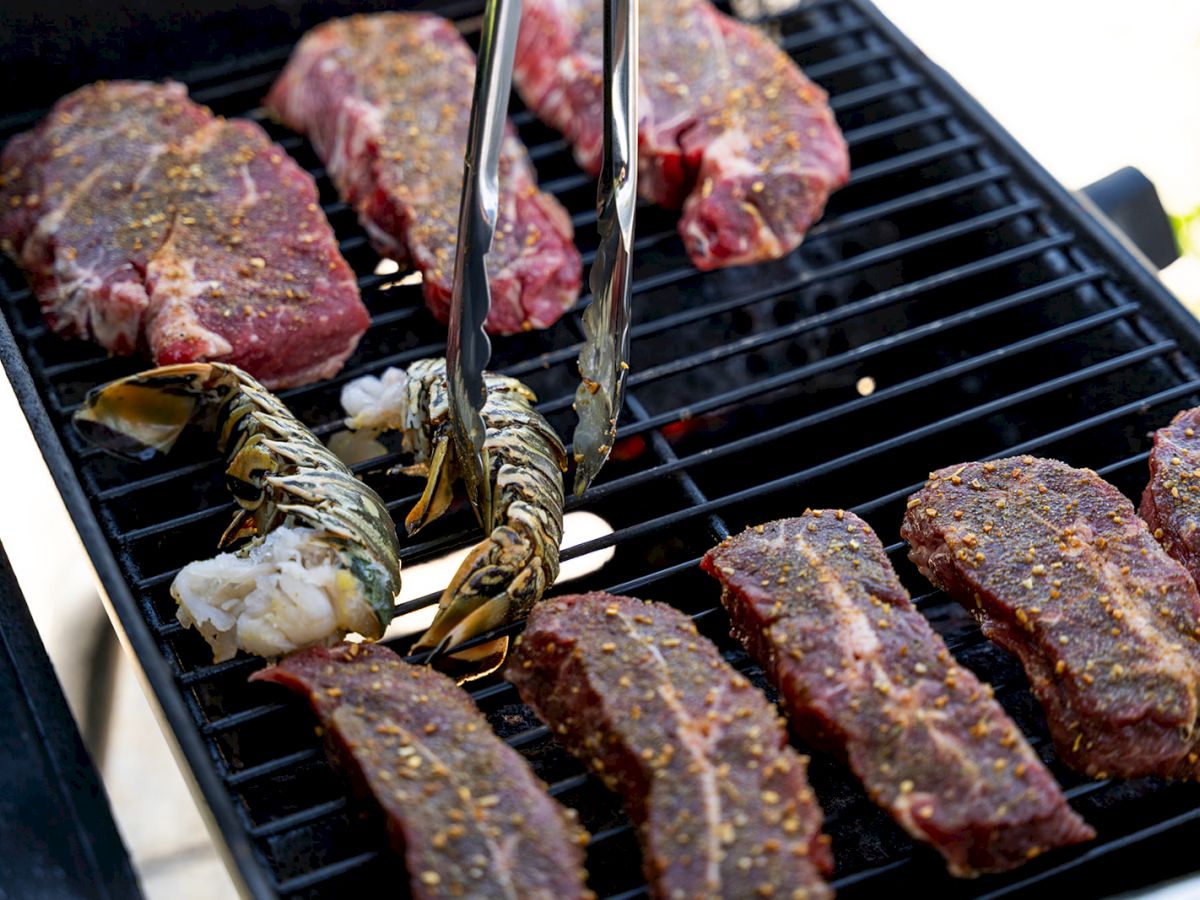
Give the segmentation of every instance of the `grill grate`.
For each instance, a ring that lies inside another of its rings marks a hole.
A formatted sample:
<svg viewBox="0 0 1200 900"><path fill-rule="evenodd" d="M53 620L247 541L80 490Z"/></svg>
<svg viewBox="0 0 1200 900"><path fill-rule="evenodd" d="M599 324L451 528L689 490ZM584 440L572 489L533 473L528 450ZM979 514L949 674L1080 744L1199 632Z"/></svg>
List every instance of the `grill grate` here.
<svg viewBox="0 0 1200 900"><path fill-rule="evenodd" d="M613 534L564 551L564 560L612 547L613 559L570 589L605 589L668 600L690 613L733 663L761 682L761 674L729 639L714 585L695 568L701 553L731 530L814 506L846 506L866 516L886 540L896 540L905 498L929 469L959 460L1031 451L1094 467L1134 497L1144 481L1148 432L1200 397L1200 329L956 87L862 0L813 0L762 25L829 91L852 151L853 176L799 251L778 263L701 274L687 266L671 213L642 207L636 246L632 371L618 452L581 504L613 525ZM120 462L81 444L67 423L87 388L140 366L49 335L19 271L4 265L0 351L108 592L115 618L132 645L250 891L263 895L343 897L351 888L405 881L378 828L325 762L308 717L269 688L244 683L261 662L242 658L213 665L202 640L175 623L168 585L183 563L210 554L233 506L220 483L220 464L200 446L144 467ZM1102 894L1185 871L1198 817L1196 788L1158 782L1085 782L1056 763L1041 719L1017 665L986 642L962 610L928 587L907 562L899 541L887 547L905 582L958 657L993 685L1101 837L1079 850L1058 852L1008 876L952 883L930 851L917 850L839 767L817 756L811 770L839 862L834 885L845 896L882 894L919 878L939 896L992 896L1020 889L1057 890L1065 874L1077 891ZM337 390L350 377L443 352L444 330L425 313L417 287L374 272L378 260L305 141L270 124L256 106L288 54L285 47L187 78L193 97L223 114L255 118L318 178L322 199L373 316L371 328L339 377L282 396L322 436L337 428ZM593 833L588 862L596 892L615 899L644 896L635 839L618 805L561 750L506 684L491 678L472 690L498 732L520 751ZM569 435L583 297L579 308L546 332L496 340L494 367L528 381L558 432ZM514 102L513 118L536 161L542 183L571 210L587 265L595 255L594 183L576 168L563 141ZM462 505L402 550L409 566L479 539L469 512ZM420 489L415 481L384 475L391 458L357 468L402 516ZM38 112L17 109L3 120L5 138L36 119ZM471 38L478 8L454 9ZM1122 867L1131 846L1154 866ZM406 613L436 602L431 596L404 604Z"/></svg>

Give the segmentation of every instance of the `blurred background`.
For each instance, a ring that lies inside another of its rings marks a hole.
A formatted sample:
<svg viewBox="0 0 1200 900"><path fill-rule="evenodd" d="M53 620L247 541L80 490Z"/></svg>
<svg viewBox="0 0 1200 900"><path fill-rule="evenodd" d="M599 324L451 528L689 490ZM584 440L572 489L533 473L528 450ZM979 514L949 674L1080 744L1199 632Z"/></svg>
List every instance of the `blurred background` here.
<svg viewBox="0 0 1200 900"><path fill-rule="evenodd" d="M1129 164L1140 168L1154 183L1173 220L1184 256L1161 274L1167 284L1193 312L1200 314L1200 33L1200 4L1192 0L1143 0L1135 4L1105 0L1090 3L1014 0L999 4L964 3L960 0L875 0L928 55L961 82L1054 175L1069 188L1079 188ZM94 636L108 624L95 592L88 562L6 382L0 377L0 434L4 434L4 464L0 471L0 540L8 551L58 673L104 777L119 824L150 899L223 898L235 893L129 664L119 651L107 655Z"/></svg>

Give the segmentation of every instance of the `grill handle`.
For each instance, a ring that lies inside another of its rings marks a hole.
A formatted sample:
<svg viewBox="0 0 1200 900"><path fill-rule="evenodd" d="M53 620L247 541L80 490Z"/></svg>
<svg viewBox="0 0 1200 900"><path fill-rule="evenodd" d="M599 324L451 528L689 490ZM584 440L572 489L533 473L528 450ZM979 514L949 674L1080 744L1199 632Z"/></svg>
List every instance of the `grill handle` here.
<svg viewBox="0 0 1200 900"><path fill-rule="evenodd" d="M1107 219L1107 223L1134 244L1153 265L1161 269L1178 259L1180 254L1168 216L1163 207L1153 184L1138 168L1126 166L1083 188L1082 192Z"/></svg>

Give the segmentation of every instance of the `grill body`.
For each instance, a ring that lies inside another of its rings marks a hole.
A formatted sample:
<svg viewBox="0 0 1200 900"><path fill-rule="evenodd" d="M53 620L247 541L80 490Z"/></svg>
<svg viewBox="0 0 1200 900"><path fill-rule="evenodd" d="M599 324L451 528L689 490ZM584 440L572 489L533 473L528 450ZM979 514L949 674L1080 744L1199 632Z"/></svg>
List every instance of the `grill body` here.
<svg viewBox="0 0 1200 900"><path fill-rule="evenodd" d="M612 560L568 589L604 589L668 601L690 613L733 663L761 683L761 674L729 639L716 585L697 571L698 556L732 530L820 505L853 508L876 527L910 592L958 657L989 682L1101 836L1090 845L1049 855L1007 876L955 883L930 851L915 848L836 763L815 757L811 778L825 811L838 865L834 885L844 897L877 896L918 882L936 896L995 896L1018 890L1102 894L1157 881L1194 867L1186 851L1200 834L1200 790L1156 781L1085 782L1059 765L1018 665L983 639L962 609L931 589L908 563L897 532L906 497L931 469L959 461L1029 452L1091 466L1135 498L1146 480L1148 433L1200 398L1200 328L1128 249L1031 160L983 111L864 0L815 0L762 23L829 93L852 150L853 176L799 251L774 264L701 274L688 267L671 213L643 206L636 240L631 377L618 451L583 504L614 526L613 535L565 551L564 560L612 547ZM89 387L143 366L48 334L20 272L5 262L0 281L0 356L99 575L114 622L139 665L249 895L334 898L357 888L407 881L368 805L351 797L322 754L309 716L269 687L245 683L260 661L241 658L215 666L202 639L176 624L168 585L181 564L211 555L232 510L215 457L199 442L162 462L135 466L84 446L69 427L69 414ZM125 59L96 50L50 70L29 97L13 92L0 116L0 140L34 123L57 93L100 75L174 75L220 114L253 117L319 178L324 205L363 289L373 325L338 378L281 395L300 417L325 436L338 426L337 392L349 377L444 352L444 331L424 310L417 287L374 272L378 259L304 140L267 122L257 106L303 28L344 9L316 3L249 36L226 14L182 32L206 67L181 73L151 54ZM472 687L498 733L519 749L593 834L588 864L601 897L643 896L635 837L617 802L556 745L510 687L493 678ZM577 309L548 331L496 340L493 367L526 380L560 434L570 435L581 315ZM596 250L594 183L576 168L564 143L514 101L512 115L538 167L542 187L557 194L573 215L586 265ZM470 511L460 506L402 550L408 566L478 540ZM417 497L419 483L382 474L387 462L359 469L400 517ZM439 7L473 39L480 7L469 3ZM35 75L49 63L19 62ZM436 602L426 596L401 612Z"/></svg>

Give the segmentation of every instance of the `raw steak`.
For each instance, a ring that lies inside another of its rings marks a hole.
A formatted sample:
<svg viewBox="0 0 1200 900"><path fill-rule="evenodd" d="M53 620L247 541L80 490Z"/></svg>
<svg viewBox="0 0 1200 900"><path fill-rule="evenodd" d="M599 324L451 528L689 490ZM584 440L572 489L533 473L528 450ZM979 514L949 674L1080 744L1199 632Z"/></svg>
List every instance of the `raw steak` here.
<svg viewBox="0 0 1200 900"><path fill-rule="evenodd" d="M799 245L809 227L821 216L829 194L846 183L849 171L848 150L823 91L807 79L795 63L762 33L717 11L707 0L644 0L640 5L639 50L639 190L644 197L667 208L683 208L678 229L694 265L704 270L783 257ZM527 105L571 142L580 166L593 175L600 169L603 135L602 54L602 4L585 0L525 0L513 80Z"/></svg>
<svg viewBox="0 0 1200 900"><path fill-rule="evenodd" d="M460 200L475 69L474 55L450 22L430 14L382 13L332 20L310 31L301 41L266 102L285 124L308 135L342 196L355 209L379 253L410 262L422 273L425 302L439 321L448 321ZM486 328L497 335L550 326L577 301L581 283L581 263L568 214L554 198L539 191L526 150L510 126L504 138L500 168L500 204L495 239L487 260L493 300Z"/></svg>
<svg viewBox="0 0 1200 900"><path fill-rule="evenodd" d="M611 789L622 796L632 819L639 824L646 875L655 897L829 897L832 893L819 876L832 868L827 839L820 833L822 814L806 781L806 759L789 747L784 724L765 697L723 660L713 645L698 634L690 618L668 606L600 593L546 599L535 606L508 666L507 675L561 741Z"/></svg>
<svg viewBox="0 0 1200 900"><path fill-rule="evenodd" d="M406 859L413 898L537 898L541 900L566 900L593 896L585 889L582 848L587 837L568 812L553 801L519 755L496 736L469 696L450 679L427 667L408 665L388 649L372 644L343 644L333 648L315 648L292 655L251 678L279 683L307 698L320 721L332 755L354 779L356 786L382 806L394 848Z"/></svg>
<svg viewBox="0 0 1200 900"><path fill-rule="evenodd" d="M1093 838L1094 832L1072 811L1055 780L993 697L991 688L955 662L942 640L913 606L875 533L853 513L817 509L798 517L755 527L709 551L701 566L723 585L722 601L733 622L734 632L778 687L794 727L807 739L846 760L873 800L888 811L914 839L929 843L944 856L952 875L965 876L1013 868L1049 849Z"/></svg>
<svg viewBox="0 0 1200 900"><path fill-rule="evenodd" d="M1161 549L1126 497L1090 470L1074 469L1058 461L1025 456L949 467L932 474L926 486L911 497L901 532L911 545L910 556L929 579L975 613L986 636L1019 657L1042 706L1061 759L1090 776L1137 777L1154 774L1193 779L1199 774L1200 595L1184 568Z"/></svg>
<svg viewBox="0 0 1200 900"><path fill-rule="evenodd" d="M1194 580L1200 578L1200 517L1200 436L1200 408L1182 411L1176 415L1169 426L1157 431L1149 461L1151 477L1142 497L1140 508L1141 515L1167 553L1184 565Z"/></svg>
<svg viewBox="0 0 1200 900"><path fill-rule="evenodd" d="M0 242L25 269L51 329L63 335L86 337L117 353L128 354L144 346L158 365L210 359L240 366L272 389L297 385L334 375L352 351L370 322L352 273L319 206L314 182L256 123L223 120L187 98L184 86L174 83L116 82L88 85L60 100L40 126L10 141L0 161Z"/></svg>

